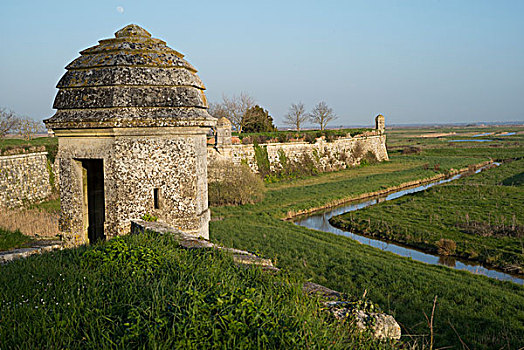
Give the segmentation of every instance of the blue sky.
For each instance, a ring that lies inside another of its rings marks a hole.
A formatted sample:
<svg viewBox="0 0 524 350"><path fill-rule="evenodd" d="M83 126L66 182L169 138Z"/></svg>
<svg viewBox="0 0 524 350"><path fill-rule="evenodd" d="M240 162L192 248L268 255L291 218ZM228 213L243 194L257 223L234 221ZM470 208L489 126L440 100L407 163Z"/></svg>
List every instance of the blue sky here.
<svg viewBox="0 0 524 350"><path fill-rule="evenodd" d="M439 0L389 1L199 1L135 1L131 0L49 1L2 0L0 7L0 105L37 119L45 119L53 114L52 103L57 91L55 85L65 71L64 67L83 49L96 44L99 39L112 37L115 31L130 23L140 24L156 37L166 40L169 46L185 54L188 61L196 67L207 88L206 93L210 101L218 101L223 96L247 92L274 117L278 125L291 103L302 101L309 110L321 100L326 101L340 118L330 126L371 124L375 114L384 113L387 123L429 123L495 121L524 121L524 1Z"/></svg>

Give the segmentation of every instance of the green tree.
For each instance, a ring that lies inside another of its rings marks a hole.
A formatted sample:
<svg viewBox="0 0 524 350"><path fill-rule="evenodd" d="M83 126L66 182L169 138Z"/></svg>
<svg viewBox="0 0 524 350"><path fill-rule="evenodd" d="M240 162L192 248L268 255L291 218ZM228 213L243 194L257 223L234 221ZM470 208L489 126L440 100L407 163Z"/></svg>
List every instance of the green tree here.
<svg viewBox="0 0 524 350"><path fill-rule="evenodd" d="M243 128L243 132L269 132L278 130L273 123L273 118L270 116L268 111L257 105L248 109L244 115L242 121Z"/></svg>

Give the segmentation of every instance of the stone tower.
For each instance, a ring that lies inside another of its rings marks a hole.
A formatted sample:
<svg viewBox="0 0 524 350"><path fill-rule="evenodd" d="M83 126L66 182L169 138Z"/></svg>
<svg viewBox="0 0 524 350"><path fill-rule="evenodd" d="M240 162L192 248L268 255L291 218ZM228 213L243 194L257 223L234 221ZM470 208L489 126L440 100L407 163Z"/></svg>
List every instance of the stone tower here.
<svg viewBox="0 0 524 350"><path fill-rule="evenodd" d="M221 117L218 121L216 125L216 147L219 148L226 146L230 146L232 143L232 126L230 121L226 117Z"/></svg>
<svg viewBox="0 0 524 350"><path fill-rule="evenodd" d="M115 38L102 40L97 45L82 51L80 56L66 67L67 71L56 86L59 90L54 103L56 114L45 121L47 127L53 130L59 142L58 158L59 162L61 206L60 228L66 238L76 244L87 243L129 233L130 221L150 214L189 234L208 238L209 217L207 187L206 133L217 121L208 114L203 84L196 74L196 69L183 59L183 55L167 46L165 42L151 37L150 33L136 25L129 25L115 33Z"/></svg>
<svg viewBox="0 0 524 350"><path fill-rule="evenodd" d="M385 132L385 119L383 115L380 114L376 116L375 121L376 127L376 131L382 134Z"/></svg>

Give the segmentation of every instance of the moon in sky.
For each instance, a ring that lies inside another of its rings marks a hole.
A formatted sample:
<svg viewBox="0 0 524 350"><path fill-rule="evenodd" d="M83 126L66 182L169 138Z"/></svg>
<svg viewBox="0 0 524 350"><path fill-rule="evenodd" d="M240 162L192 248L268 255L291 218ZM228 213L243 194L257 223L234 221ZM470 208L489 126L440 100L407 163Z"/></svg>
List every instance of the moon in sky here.
<svg viewBox="0 0 524 350"><path fill-rule="evenodd" d="M120 14L124 13L124 8L121 6L117 6L116 8L117 12L122 13Z"/></svg>

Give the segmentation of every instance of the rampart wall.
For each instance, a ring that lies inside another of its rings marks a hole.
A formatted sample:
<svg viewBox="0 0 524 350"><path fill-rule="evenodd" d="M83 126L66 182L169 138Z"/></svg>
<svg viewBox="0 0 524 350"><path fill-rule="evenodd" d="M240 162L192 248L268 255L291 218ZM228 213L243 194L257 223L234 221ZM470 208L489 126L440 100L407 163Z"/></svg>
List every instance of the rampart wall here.
<svg viewBox="0 0 524 350"><path fill-rule="evenodd" d="M282 165L281 155L284 154L287 161L298 163L302 163L306 157L313 161L318 170L323 172L343 169L349 166L358 165L365 158L372 154L379 161L388 160L388 156L385 143L386 139L385 134L379 133L369 135L336 139L332 142L328 142L320 138L313 144L305 142L274 143L262 144L258 146L266 149L271 171L278 170ZM236 144L224 146L208 147L208 164L215 162L226 161L231 161L235 164L246 163L250 166L253 171L258 172L258 168L255 151L256 146L251 144L245 145Z"/></svg>
<svg viewBox="0 0 524 350"><path fill-rule="evenodd" d="M47 152L34 153L5 156L0 156L0 206L12 208L13 207L21 206L25 202L36 202L42 200L51 194L50 175L47 165Z"/></svg>

